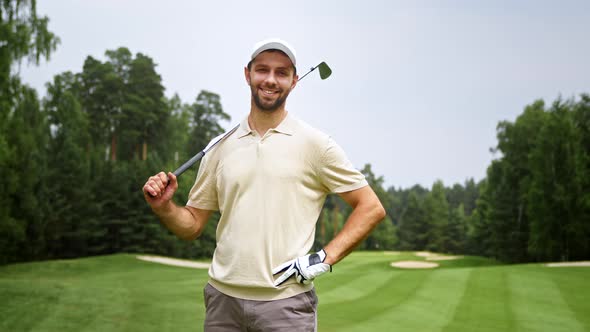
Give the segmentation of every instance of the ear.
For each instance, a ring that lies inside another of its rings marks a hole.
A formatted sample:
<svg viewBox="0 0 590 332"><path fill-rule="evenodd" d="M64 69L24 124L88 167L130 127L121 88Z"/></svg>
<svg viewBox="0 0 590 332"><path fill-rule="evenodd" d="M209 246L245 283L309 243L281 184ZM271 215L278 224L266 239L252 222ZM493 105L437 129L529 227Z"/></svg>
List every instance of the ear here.
<svg viewBox="0 0 590 332"><path fill-rule="evenodd" d="M295 75L292 82L290 90L292 91L295 87L297 84L299 79L298 75Z"/></svg>
<svg viewBox="0 0 590 332"><path fill-rule="evenodd" d="M247 84L250 85L250 72L247 67L244 67L244 73L246 80Z"/></svg>

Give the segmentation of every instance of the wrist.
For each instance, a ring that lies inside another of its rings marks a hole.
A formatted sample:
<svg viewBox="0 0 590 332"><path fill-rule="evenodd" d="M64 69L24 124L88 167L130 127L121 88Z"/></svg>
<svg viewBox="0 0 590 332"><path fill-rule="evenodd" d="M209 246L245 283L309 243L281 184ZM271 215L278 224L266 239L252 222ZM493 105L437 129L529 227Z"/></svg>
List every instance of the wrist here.
<svg viewBox="0 0 590 332"><path fill-rule="evenodd" d="M329 252L324 248L324 249L320 250L323 251L325 254L325 258L323 259L323 263L327 264L331 266L335 264L336 262L336 261L333 256L331 256Z"/></svg>
<svg viewBox="0 0 590 332"><path fill-rule="evenodd" d="M321 259L321 262L330 266L330 272L332 272L332 265L328 259L329 256L326 250L325 249L321 249L318 253Z"/></svg>
<svg viewBox="0 0 590 332"><path fill-rule="evenodd" d="M155 214L161 218L165 218L169 216L174 214L175 207L176 207L174 203L170 200L156 207L152 205L152 210Z"/></svg>

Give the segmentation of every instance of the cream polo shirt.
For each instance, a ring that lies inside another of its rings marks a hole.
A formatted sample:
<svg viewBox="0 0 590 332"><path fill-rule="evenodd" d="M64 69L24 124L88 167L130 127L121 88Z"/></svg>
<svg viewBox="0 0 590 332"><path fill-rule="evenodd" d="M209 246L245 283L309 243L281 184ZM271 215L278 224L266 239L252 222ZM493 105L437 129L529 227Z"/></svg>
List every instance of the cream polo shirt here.
<svg viewBox="0 0 590 332"><path fill-rule="evenodd" d="M288 114L278 127L270 130L262 137L249 127L246 117L235 132L209 152L202 160L195 183L190 192L187 205L198 209L220 211L221 217L216 232L217 244L209 272L210 284L223 293L237 298L255 300L272 300L290 297L311 289L313 285L300 285L292 278L278 288L274 287L272 269L289 260L308 254L314 242L315 227L327 194L351 191L368 185L362 173L355 169L342 150L330 137Z"/></svg>

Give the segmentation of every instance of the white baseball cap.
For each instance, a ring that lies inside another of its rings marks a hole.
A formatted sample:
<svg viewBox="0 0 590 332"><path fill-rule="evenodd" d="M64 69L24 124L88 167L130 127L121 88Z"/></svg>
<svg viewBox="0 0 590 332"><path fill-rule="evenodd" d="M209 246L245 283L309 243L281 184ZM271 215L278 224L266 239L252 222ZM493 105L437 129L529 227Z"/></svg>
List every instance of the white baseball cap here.
<svg viewBox="0 0 590 332"><path fill-rule="evenodd" d="M294 48L284 41L276 38L267 39L257 43L254 47L254 51L252 52L251 59L252 60L261 53L268 50L277 50L281 51L287 55L290 59L294 66L296 66L296 58Z"/></svg>

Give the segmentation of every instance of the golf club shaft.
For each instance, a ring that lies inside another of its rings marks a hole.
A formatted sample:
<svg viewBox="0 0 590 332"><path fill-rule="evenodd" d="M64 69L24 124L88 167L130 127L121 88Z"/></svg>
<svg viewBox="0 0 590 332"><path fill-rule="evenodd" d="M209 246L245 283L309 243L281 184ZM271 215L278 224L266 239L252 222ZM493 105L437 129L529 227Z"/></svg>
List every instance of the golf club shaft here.
<svg viewBox="0 0 590 332"><path fill-rule="evenodd" d="M205 154L204 150L199 152L199 153L194 156L182 165L176 169L173 173L176 177L180 176L183 173L189 168L201 159Z"/></svg>
<svg viewBox="0 0 590 332"><path fill-rule="evenodd" d="M300 81L306 76L317 68L320 65L316 65L318 66L313 67L306 73L297 80Z"/></svg>
<svg viewBox="0 0 590 332"><path fill-rule="evenodd" d="M191 158L186 162L175 170L173 174L177 177L184 173L188 169L201 159L209 150L222 141L228 137L235 131L236 131L239 126L239 124L227 132L219 136L214 139L201 151ZM167 187L170 182L169 177L165 187Z"/></svg>
<svg viewBox="0 0 590 332"><path fill-rule="evenodd" d="M222 135L218 136L211 141L205 148L190 159L174 171L173 174L178 177L183 173L189 168L201 159L209 150L222 141L229 137L232 133L236 131L239 126L239 124L228 131Z"/></svg>

